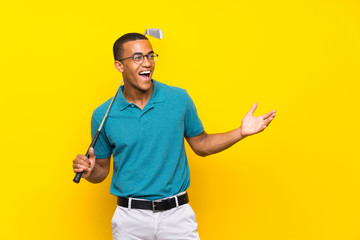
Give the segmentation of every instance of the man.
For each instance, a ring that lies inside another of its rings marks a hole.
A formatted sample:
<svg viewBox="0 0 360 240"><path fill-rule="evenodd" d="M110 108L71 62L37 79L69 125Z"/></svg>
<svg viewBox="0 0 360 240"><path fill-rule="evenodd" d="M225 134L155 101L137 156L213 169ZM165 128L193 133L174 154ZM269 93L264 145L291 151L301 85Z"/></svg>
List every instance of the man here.
<svg viewBox="0 0 360 240"><path fill-rule="evenodd" d="M245 137L255 134L264 130L275 116L275 110L262 116L254 117L253 113L257 106L256 102L243 119L240 127L229 132L217 134L207 134L197 114L196 109L191 99L185 90L163 84L152 79L157 58L148 39L143 34L131 33L123 36L115 42L114 47L115 68L123 75L124 85L115 100L95 148L89 150L90 157L79 154L73 162L73 168L75 172L83 172L82 177L93 183L102 182L107 176L109 172L111 154L113 154L114 168L110 192L118 198L118 204L112 220L113 239L139 239L143 240L168 239L199 239L195 217L194 213L189 205L186 190L189 186L190 178L188 163L184 147L184 137L195 153L201 156L205 156L216 153L228 148ZM92 119L92 135L94 135L110 103L109 99L94 111Z"/></svg>

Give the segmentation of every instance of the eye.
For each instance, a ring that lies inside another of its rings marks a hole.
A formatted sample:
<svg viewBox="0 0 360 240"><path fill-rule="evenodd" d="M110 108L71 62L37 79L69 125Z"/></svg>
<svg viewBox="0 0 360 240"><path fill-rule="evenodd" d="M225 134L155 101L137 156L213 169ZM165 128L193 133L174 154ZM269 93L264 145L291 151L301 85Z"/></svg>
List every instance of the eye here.
<svg viewBox="0 0 360 240"><path fill-rule="evenodd" d="M132 58L137 61L141 60L143 56L140 54L135 54L135 56L134 54Z"/></svg>

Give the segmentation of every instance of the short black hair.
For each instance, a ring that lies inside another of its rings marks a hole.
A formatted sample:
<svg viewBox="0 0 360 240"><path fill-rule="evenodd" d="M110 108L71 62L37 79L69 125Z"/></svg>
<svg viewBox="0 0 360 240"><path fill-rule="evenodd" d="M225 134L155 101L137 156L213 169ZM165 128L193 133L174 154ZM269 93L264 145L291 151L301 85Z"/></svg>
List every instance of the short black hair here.
<svg viewBox="0 0 360 240"><path fill-rule="evenodd" d="M130 41L143 40L148 40L148 38L142 34L138 33L127 33L116 40L113 46L113 49L114 59L117 60L121 59L124 51L122 45L123 47L123 44Z"/></svg>

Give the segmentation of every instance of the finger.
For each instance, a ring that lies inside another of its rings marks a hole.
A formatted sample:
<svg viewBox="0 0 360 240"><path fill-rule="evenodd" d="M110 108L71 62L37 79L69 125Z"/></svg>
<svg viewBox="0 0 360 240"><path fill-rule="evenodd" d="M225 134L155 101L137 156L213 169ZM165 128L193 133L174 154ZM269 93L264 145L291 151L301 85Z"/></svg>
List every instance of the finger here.
<svg viewBox="0 0 360 240"><path fill-rule="evenodd" d="M253 114L256 109L258 105L256 102L255 102L248 113L249 114L253 115Z"/></svg>
<svg viewBox="0 0 360 240"><path fill-rule="evenodd" d="M86 172L90 170L90 162L89 164L87 163L84 164L74 163L73 166L74 171L77 172Z"/></svg>
<svg viewBox="0 0 360 240"><path fill-rule="evenodd" d="M81 168L75 168L73 169L75 173L82 172L86 172Z"/></svg>
<svg viewBox="0 0 360 240"><path fill-rule="evenodd" d="M82 159L77 158L73 160L74 165L75 164L78 164L83 165L90 164L90 160L88 158Z"/></svg>
<svg viewBox="0 0 360 240"><path fill-rule="evenodd" d="M78 154L76 158L78 159L85 160L88 158L84 155L80 154Z"/></svg>
<svg viewBox="0 0 360 240"><path fill-rule="evenodd" d="M82 166L78 167L73 167L73 171L77 173L78 172L84 172L85 173L89 171L89 168L81 167Z"/></svg>
<svg viewBox="0 0 360 240"><path fill-rule="evenodd" d="M273 116L268 118L264 121L264 125L267 127L271 122L274 118L275 116L276 115Z"/></svg>
<svg viewBox="0 0 360 240"><path fill-rule="evenodd" d="M75 159L73 162L73 167L76 168L89 168L91 164L91 163L88 159L84 160L80 159Z"/></svg>
<svg viewBox="0 0 360 240"><path fill-rule="evenodd" d="M89 148L89 159L91 160L95 160L95 156L94 149L93 148Z"/></svg>
<svg viewBox="0 0 360 240"><path fill-rule="evenodd" d="M73 168L74 172L85 172L89 169L83 166L84 165L75 164L74 163Z"/></svg>
<svg viewBox="0 0 360 240"><path fill-rule="evenodd" d="M90 169L94 167L95 165L95 161L96 157L95 156L94 150L95 149L91 148L89 150L89 155L90 165L89 167Z"/></svg>
<svg viewBox="0 0 360 240"><path fill-rule="evenodd" d="M264 120L270 117L274 117L276 115L276 111L275 110L270 112L266 114L265 114L261 117L263 117L263 121Z"/></svg>

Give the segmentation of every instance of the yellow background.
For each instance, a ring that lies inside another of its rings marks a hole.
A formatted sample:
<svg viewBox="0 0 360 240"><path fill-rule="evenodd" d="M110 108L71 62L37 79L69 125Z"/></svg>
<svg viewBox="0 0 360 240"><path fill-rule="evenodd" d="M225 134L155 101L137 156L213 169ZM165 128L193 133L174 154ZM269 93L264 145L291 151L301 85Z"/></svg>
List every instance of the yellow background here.
<svg viewBox="0 0 360 240"><path fill-rule="evenodd" d="M73 183L72 161L78 153L84 153L90 143L90 120L93 109L114 95L122 76L113 68L112 44L121 35L128 32L143 32L146 28L157 27L163 29L164 40L151 39L155 51L160 55L154 78L167 84L186 88L192 97L207 132L212 133L227 131L238 127L242 118L256 100L259 104L257 115L276 109L278 113L272 124L261 134L248 138L226 151L206 158L198 157L187 147L192 179L190 190L191 204L197 215L201 239L287 240L322 239L352 240L360 239L360 174L359 125L360 2L355 0L253 1L142 1L4 1L0 2L1 60L1 168L0 239L111 239L110 221L117 201L109 192L110 177L103 183L95 185L83 181L78 185Z"/></svg>

